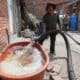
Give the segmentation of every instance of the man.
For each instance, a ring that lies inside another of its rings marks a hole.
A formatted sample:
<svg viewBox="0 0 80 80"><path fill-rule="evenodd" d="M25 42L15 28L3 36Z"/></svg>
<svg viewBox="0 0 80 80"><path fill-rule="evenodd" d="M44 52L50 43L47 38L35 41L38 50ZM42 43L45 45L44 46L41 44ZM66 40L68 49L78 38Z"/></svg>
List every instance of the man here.
<svg viewBox="0 0 80 80"><path fill-rule="evenodd" d="M55 46L56 34L58 33L54 32L57 31L57 22L59 26L59 30L61 31L61 28L58 14L54 12L56 8L56 5L54 4L48 3L46 7L46 13L43 17L43 33L48 33L46 32L54 31L52 32L50 33L46 35L46 36L50 36L50 54L51 56L55 55ZM41 38L37 41L41 44L42 44L46 37L44 36L43 36L41 40Z"/></svg>
<svg viewBox="0 0 80 80"><path fill-rule="evenodd" d="M63 19L63 30L66 31L70 28L68 28L69 24L69 18L68 14L65 14L64 18Z"/></svg>
<svg viewBox="0 0 80 80"><path fill-rule="evenodd" d="M69 27L71 31L72 31L76 30L78 21L78 17L75 13L71 13L73 14L70 16L70 21L69 19L70 23L69 21Z"/></svg>

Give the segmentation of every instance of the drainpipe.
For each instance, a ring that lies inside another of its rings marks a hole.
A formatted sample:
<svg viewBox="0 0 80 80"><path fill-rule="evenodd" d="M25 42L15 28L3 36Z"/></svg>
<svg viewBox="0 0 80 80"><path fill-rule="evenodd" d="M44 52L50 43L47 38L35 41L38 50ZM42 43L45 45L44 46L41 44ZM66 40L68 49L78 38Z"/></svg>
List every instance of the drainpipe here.
<svg viewBox="0 0 80 80"><path fill-rule="evenodd" d="M8 9L9 21L10 29L11 33L17 33L17 36L20 37L21 35L20 30L21 32L21 20L20 7L20 0L7 0L8 5Z"/></svg>
<svg viewBox="0 0 80 80"><path fill-rule="evenodd" d="M13 1L15 0L7 0L8 7L8 11L9 21L10 31L13 35L14 31L13 27L14 29L14 16L13 12L14 14L13 9Z"/></svg>

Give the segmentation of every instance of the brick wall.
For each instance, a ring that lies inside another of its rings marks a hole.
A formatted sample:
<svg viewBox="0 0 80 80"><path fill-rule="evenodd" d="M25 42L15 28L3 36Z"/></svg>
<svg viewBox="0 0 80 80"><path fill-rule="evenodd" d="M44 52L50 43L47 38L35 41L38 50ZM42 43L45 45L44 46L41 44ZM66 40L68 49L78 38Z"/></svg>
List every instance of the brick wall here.
<svg viewBox="0 0 80 80"><path fill-rule="evenodd" d="M2 48L6 45L7 39L7 37L5 29L9 27L8 22L8 12L7 8L8 10L7 5L7 0L0 0L0 50L2 50Z"/></svg>
<svg viewBox="0 0 80 80"><path fill-rule="evenodd" d="M6 27L8 30L8 25L9 27L8 23L8 19L4 17L0 17L0 50L6 45L7 41L7 40Z"/></svg>
<svg viewBox="0 0 80 80"><path fill-rule="evenodd" d="M55 1L53 0L24 0L26 4L27 10L32 13L33 13L39 18L40 18L44 15L45 11L46 4L49 2L53 3ZM35 4L33 4L34 2L32 1L35 1Z"/></svg>
<svg viewBox="0 0 80 80"><path fill-rule="evenodd" d="M57 7L59 8L64 5L63 4L63 3L68 1L70 0L55 0L57 1L53 0L24 0L26 4L27 10L32 13L33 13L39 18L40 18L44 15L45 11L46 4L49 2L51 3L55 3L60 6ZM33 1L35 1L35 5L33 5Z"/></svg>
<svg viewBox="0 0 80 80"><path fill-rule="evenodd" d="M8 17L8 13L7 4L7 0L0 0L0 17Z"/></svg>

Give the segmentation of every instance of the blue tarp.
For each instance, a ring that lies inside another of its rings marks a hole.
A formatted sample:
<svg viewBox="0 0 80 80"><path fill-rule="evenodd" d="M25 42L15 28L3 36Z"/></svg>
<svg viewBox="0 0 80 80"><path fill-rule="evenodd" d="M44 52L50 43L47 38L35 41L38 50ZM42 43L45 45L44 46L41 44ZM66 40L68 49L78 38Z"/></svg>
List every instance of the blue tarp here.
<svg viewBox="0 0 80 80"><path fill-rule="evenodd" d="M75 15L71 15L73 16L70 16L70 25L69 23L70 30L75 30L77 26L77 18L79 18Z"/></svg>

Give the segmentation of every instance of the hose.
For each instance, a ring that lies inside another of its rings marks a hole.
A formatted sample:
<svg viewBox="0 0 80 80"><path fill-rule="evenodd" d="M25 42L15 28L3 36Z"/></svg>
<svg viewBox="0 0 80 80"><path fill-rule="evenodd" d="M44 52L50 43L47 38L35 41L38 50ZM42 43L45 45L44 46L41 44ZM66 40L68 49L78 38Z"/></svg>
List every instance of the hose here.
<svg viewBox="0 0 80 80"><path fill-rule="evenodd" d="M55 32L60 34L64 39L66 45L67 55L68 59L67 57L67 64L68 70L69 80L77 80L75 75L73 67L72 60L71 50L69 42L67 38L63 32L55 31L52 30L52 31L47 32L41 35L36 41L39 42L45 38L48 37L46 36L52 33L56 33Z"/></svg>
<svg viewBox="0 0 80 80"><path fill-rule="evenodd" d="M67 61L68 70L69 80L77 80L76 76L75 75L72 62L72 58L70 46L69 42L67 38L64 34L65 33L60 33L64 39L65 41L67 52L67 58L68 56Z"/></svg>
<svg viewBox="0 0 80 80"><path fill-rule="evenodd" d="M64 32L67 36L71 38L77 45L80 45L80 42L79 42L76 40L69 34L65 32Z"/></svg>

